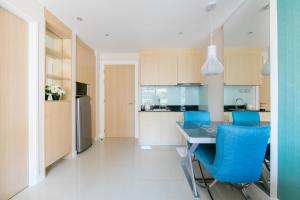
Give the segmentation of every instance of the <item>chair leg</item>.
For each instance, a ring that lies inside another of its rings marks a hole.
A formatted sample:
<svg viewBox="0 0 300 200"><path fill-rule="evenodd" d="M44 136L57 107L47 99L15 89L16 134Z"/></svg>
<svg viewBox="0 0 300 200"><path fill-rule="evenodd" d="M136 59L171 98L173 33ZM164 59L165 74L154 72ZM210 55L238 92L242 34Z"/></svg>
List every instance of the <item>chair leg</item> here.
<svg viewBox="0 0 300 200"><path fill-rule="evenodd" d="M242 188L241 191L242 195L245 200L249 200L250 198L248 194L246 193L245 188Z"/></svg>
<svg viewBox="0 0 300 200"><path fill-rule="evenodd" d="M247 193L245 189L251 185L249 184L232 184L232 186L239 190L241 193L244 199L247 200L251 199L249 195Z"/></svg>
<svg viewBox="0 0 300 200"><path fill-rule="evenodd" d="M204 173L203 173L201 165L199 161L198 161L201 174L203 181L205 185L205 189L206 188L211 199L211 200L215 200L214 199L211 193L210 188L217 182L215 180L212 185L212 186L209 186L204 176Z"/></svg>
<svg viewBox="0 0 300 200"><path fill-rule="evenodd" d="M268 171L270 171L270 169L269 165L266 160L265 158L264 163Z"/></svg>
<svg viewBox="0 0 300 200"><path fill-rule="evenodd" d="M200 178L194 177L197 182L204 183L204 178L205 180L205 181L210 182L212 182L216 179L210 178L205 178L203 175L202 178ZM197 160L200 171L202 170L201 165L199 161L200 160Z"/></svg>

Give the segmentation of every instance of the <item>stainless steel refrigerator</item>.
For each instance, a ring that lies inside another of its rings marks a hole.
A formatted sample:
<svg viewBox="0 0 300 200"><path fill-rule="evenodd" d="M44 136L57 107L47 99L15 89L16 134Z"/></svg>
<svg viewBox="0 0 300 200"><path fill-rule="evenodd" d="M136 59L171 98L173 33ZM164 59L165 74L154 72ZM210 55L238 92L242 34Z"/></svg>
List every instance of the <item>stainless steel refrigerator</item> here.
<svg viewBox="0 0 300 200"><path fill-rule="evenodd" d="M88 96L77 96L76 99L76 149L78 153L82 152L87 149L92 145L92 141L91 114L91 108L90 97Z"/></svg>

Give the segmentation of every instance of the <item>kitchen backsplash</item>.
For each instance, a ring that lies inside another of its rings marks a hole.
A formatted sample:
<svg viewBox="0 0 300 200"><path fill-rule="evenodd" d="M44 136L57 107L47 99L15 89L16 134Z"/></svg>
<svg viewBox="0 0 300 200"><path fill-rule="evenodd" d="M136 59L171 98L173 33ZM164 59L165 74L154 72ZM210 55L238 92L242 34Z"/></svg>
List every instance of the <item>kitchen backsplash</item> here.
<svg viewBox="0 0 300 200"><path fill-rule="evenodd" d="M207 91L206 86L144 86L140 88L140 104L143 105L147 104L154 105L207 105Z"/></svg>
<svg viewBox="0 0 300 200"><path fill-rule="evenodd" d="M241 98L243 102L254 107L258 106L257 105L257 99L256 94L257 96L257 91L256 93L257 87L255 86L224 86L224 105L235 105L235 102L237 98ZM242 102L240 101L237 103L241 104Z"/></svg>

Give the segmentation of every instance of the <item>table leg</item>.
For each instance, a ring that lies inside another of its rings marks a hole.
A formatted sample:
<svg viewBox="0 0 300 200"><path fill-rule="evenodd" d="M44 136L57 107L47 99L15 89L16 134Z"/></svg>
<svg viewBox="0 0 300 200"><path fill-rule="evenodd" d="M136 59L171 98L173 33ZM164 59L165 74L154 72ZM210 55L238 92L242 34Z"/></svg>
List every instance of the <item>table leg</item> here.
<svg viewBox="0 0 300 200"><path fill-rule="evenodd" d="M197 190L197 187L194 174L194 169L192 163L193 152L194 152L198 145L199 144L192 144L192 145L188 151L188 152L185 158L181 161L181 165L186 177L190 187L193 193L194 199L196 200L200 200L200 198L199 194Z"/></svg>

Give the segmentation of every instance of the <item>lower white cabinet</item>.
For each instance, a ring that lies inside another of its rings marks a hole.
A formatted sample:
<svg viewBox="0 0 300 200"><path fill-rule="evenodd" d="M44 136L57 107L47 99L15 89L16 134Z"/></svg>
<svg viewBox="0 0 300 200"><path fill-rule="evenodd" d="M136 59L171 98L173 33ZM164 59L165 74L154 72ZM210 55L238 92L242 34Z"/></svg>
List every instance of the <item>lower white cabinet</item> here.
<svg viewBox="0 0 300 200"><path fill-rule="evenodd" d="M139 125L140 130L139 143L141 145L184 145L185 142L183 137L179 131L176 126L176 121L183 121L183 112L140 112Z"/></svg>

